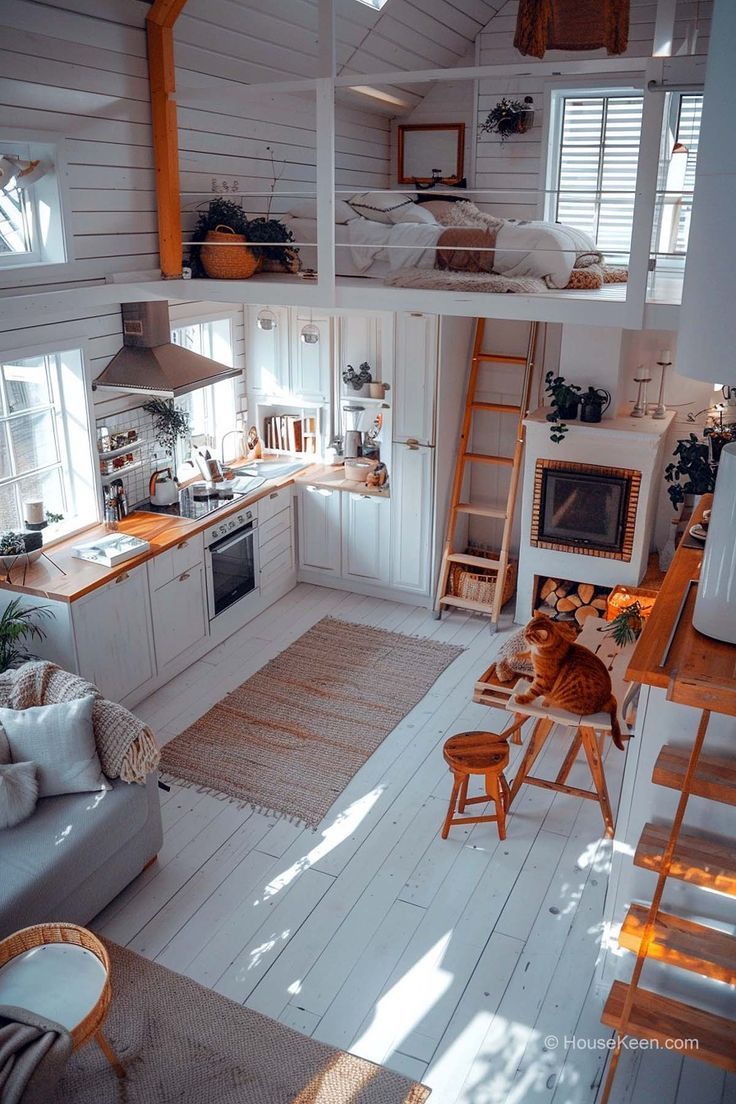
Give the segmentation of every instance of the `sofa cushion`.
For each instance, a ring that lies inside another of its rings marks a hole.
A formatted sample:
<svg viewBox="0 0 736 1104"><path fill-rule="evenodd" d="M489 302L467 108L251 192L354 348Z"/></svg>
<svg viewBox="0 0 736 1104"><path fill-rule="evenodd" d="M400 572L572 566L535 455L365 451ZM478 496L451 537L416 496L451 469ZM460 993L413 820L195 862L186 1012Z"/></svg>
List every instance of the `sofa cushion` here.
<svg viewBox="0 0 736 1104"><path fill-rule="evenodd" d="M31 815L36 807L38 795L38 787L36 765L31 762L0 764L0 829L16 826Z"/></svg>
<svg viewBox="0 0 736 1104"><path fill-rule="evenodd" d="M73 794L40 799L33 815L15 827L0 831L0 866L2 873L0 896L0 931L4 926L4 916L40 915L50 919L66 919L56 915L56 906L69 897L70 888L109 863L114 863L117 851L144 826L149 813L147 787L115 780L110 790L84 794Z"/></svg>
<svg viewBox="0 0 736 1104"><path fill-rule="evenodd" d="M23 709L0 708L0 721L5 733L13 762L31 761L36 764L40 797L44 797L109 789L109 785L102 772L96 748L92 717L95 699L92 694L72 701L30 707Z"/></svg>

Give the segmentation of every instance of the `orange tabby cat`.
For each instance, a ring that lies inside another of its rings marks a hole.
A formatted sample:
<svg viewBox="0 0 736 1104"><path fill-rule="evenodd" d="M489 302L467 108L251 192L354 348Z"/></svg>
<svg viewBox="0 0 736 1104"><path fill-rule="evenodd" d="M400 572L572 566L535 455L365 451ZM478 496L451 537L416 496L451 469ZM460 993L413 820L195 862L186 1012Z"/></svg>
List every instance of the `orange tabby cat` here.
<svg viewBox="0 0 736 1104"><path fill-rule="evenodd" d="M610 713L612 738L617 747L623 749L624 745L617 717L617 702L613 695L610 675L604 663L587 648L574 643L574 630L564 623L554 621L543 614L538 614L525 626L524 636L530 647L535 677L528 691L514 699L520 704L526 704L543 695L546 703L570 712L585 715L603 711Z"/></svg>

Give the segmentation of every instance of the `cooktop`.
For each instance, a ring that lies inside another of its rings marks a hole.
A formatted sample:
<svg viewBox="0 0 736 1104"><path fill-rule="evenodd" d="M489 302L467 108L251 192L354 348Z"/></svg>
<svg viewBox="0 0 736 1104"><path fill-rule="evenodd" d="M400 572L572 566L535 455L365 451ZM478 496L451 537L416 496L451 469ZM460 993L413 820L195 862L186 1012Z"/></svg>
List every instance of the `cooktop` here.
<svg viewBox="0 0 736 1104"><path fill-rule="evenodd" d="M179 491L178 502L164 506L153 504L150 499L136 504L136 509L159 513L182 516L188 519L197 520L207 516L223 507L244 499L246 495L227 488L207 490L203 485L195 484Z"/></svg>

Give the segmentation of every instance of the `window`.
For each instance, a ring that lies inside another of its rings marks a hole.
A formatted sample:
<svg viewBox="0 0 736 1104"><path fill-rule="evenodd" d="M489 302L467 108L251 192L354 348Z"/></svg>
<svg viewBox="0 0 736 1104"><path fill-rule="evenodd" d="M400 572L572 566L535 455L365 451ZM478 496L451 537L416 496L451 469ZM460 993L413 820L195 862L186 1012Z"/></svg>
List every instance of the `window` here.
<svg viewBox="0 0 736 1104"><path fill-rule="evenodd" d="M568 223L590 234L599 246L615 262L626 261L630 245L642 117L643 95L639 91L628 89L611 91L553 91L551 105L550 154L548 160L546 219Z"/></svg>
<svg viewBox="0 0 736 1104"><path fill-rule="evenodd" d="M0 141L0 269L30 264L59 263L67 260L62 211L62 205L56 169L59 155L55 146L48 143L9 141Z"/></svg>
<svg viewBox="0 0 736 1104"><path fill-rule="evenodd" d="M24 528L25 501L42 499L44 511L63 515L64 521L56 524L51 531L55 536L96 520L98 514L88 426L88 410L81 351L71 350L25 357L0 359L0 530Z"/></svg>
<svg viewBox="0 0 736 1104"><path fill-rule="evenodd" d="M231 378L196 390L178 398L176 404L189 413L192 438L202 438L200 442L219 451L224 434L235 429L240 404L237 378ZM197 353L230 366L234 364L232 329L230 318L195 324L172 330L172 341Z"/></svg>
<svg viewBox="0 0 736 1104"><path fill-rule="evenodd" d="M687 94L669 93L666 99L659 168L658 195L654 232L653 247L658 256L658 267L663 264L672 267L680 266L687 251L703 102L703 94Z"/></svg>

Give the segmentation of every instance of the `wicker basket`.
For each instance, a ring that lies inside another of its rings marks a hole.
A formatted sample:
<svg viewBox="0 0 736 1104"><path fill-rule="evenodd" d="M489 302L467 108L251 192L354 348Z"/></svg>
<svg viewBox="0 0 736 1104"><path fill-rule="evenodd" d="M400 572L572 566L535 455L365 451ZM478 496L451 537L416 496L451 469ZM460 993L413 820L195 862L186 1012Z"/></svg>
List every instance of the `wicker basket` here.
<svg viewBox="0 0 736 1104"><path fill-rule="evenodd" d="M487 572L479 567L460 564L452 564L450 570L450 595L457 597L489 605L493 603L498 576L495 572ZM517 565L515 561L509 561L504 582L502 606L513 596L516 587ZM466 554L497 560L497 553L470 547L466 549Z"/></svg>
<svg viewBox="0 0 736 1104"><path fill-rule="evenodd" d="M202 266L208 277L219 279L247 279L253 276L259 266L259 259L250 247L245 245L246 237L237 233L225 225L218 225L215 230L207 231L205 242L200 248L200 258Z"/></svg>
<svg viewBox="0 0 736 1104"><path fill-rule="evenodd" d="M95 955L100 961L106 973L106 980L100 996L92 1009L70 1032L75 1050L99 1031L107 1013L111 997L110 974L110 961L106 948L93 933L82 927L66 922L40 924L20 930L0 942L0 967L22 953L44 945L64 943L80 946Z"/></svg>

